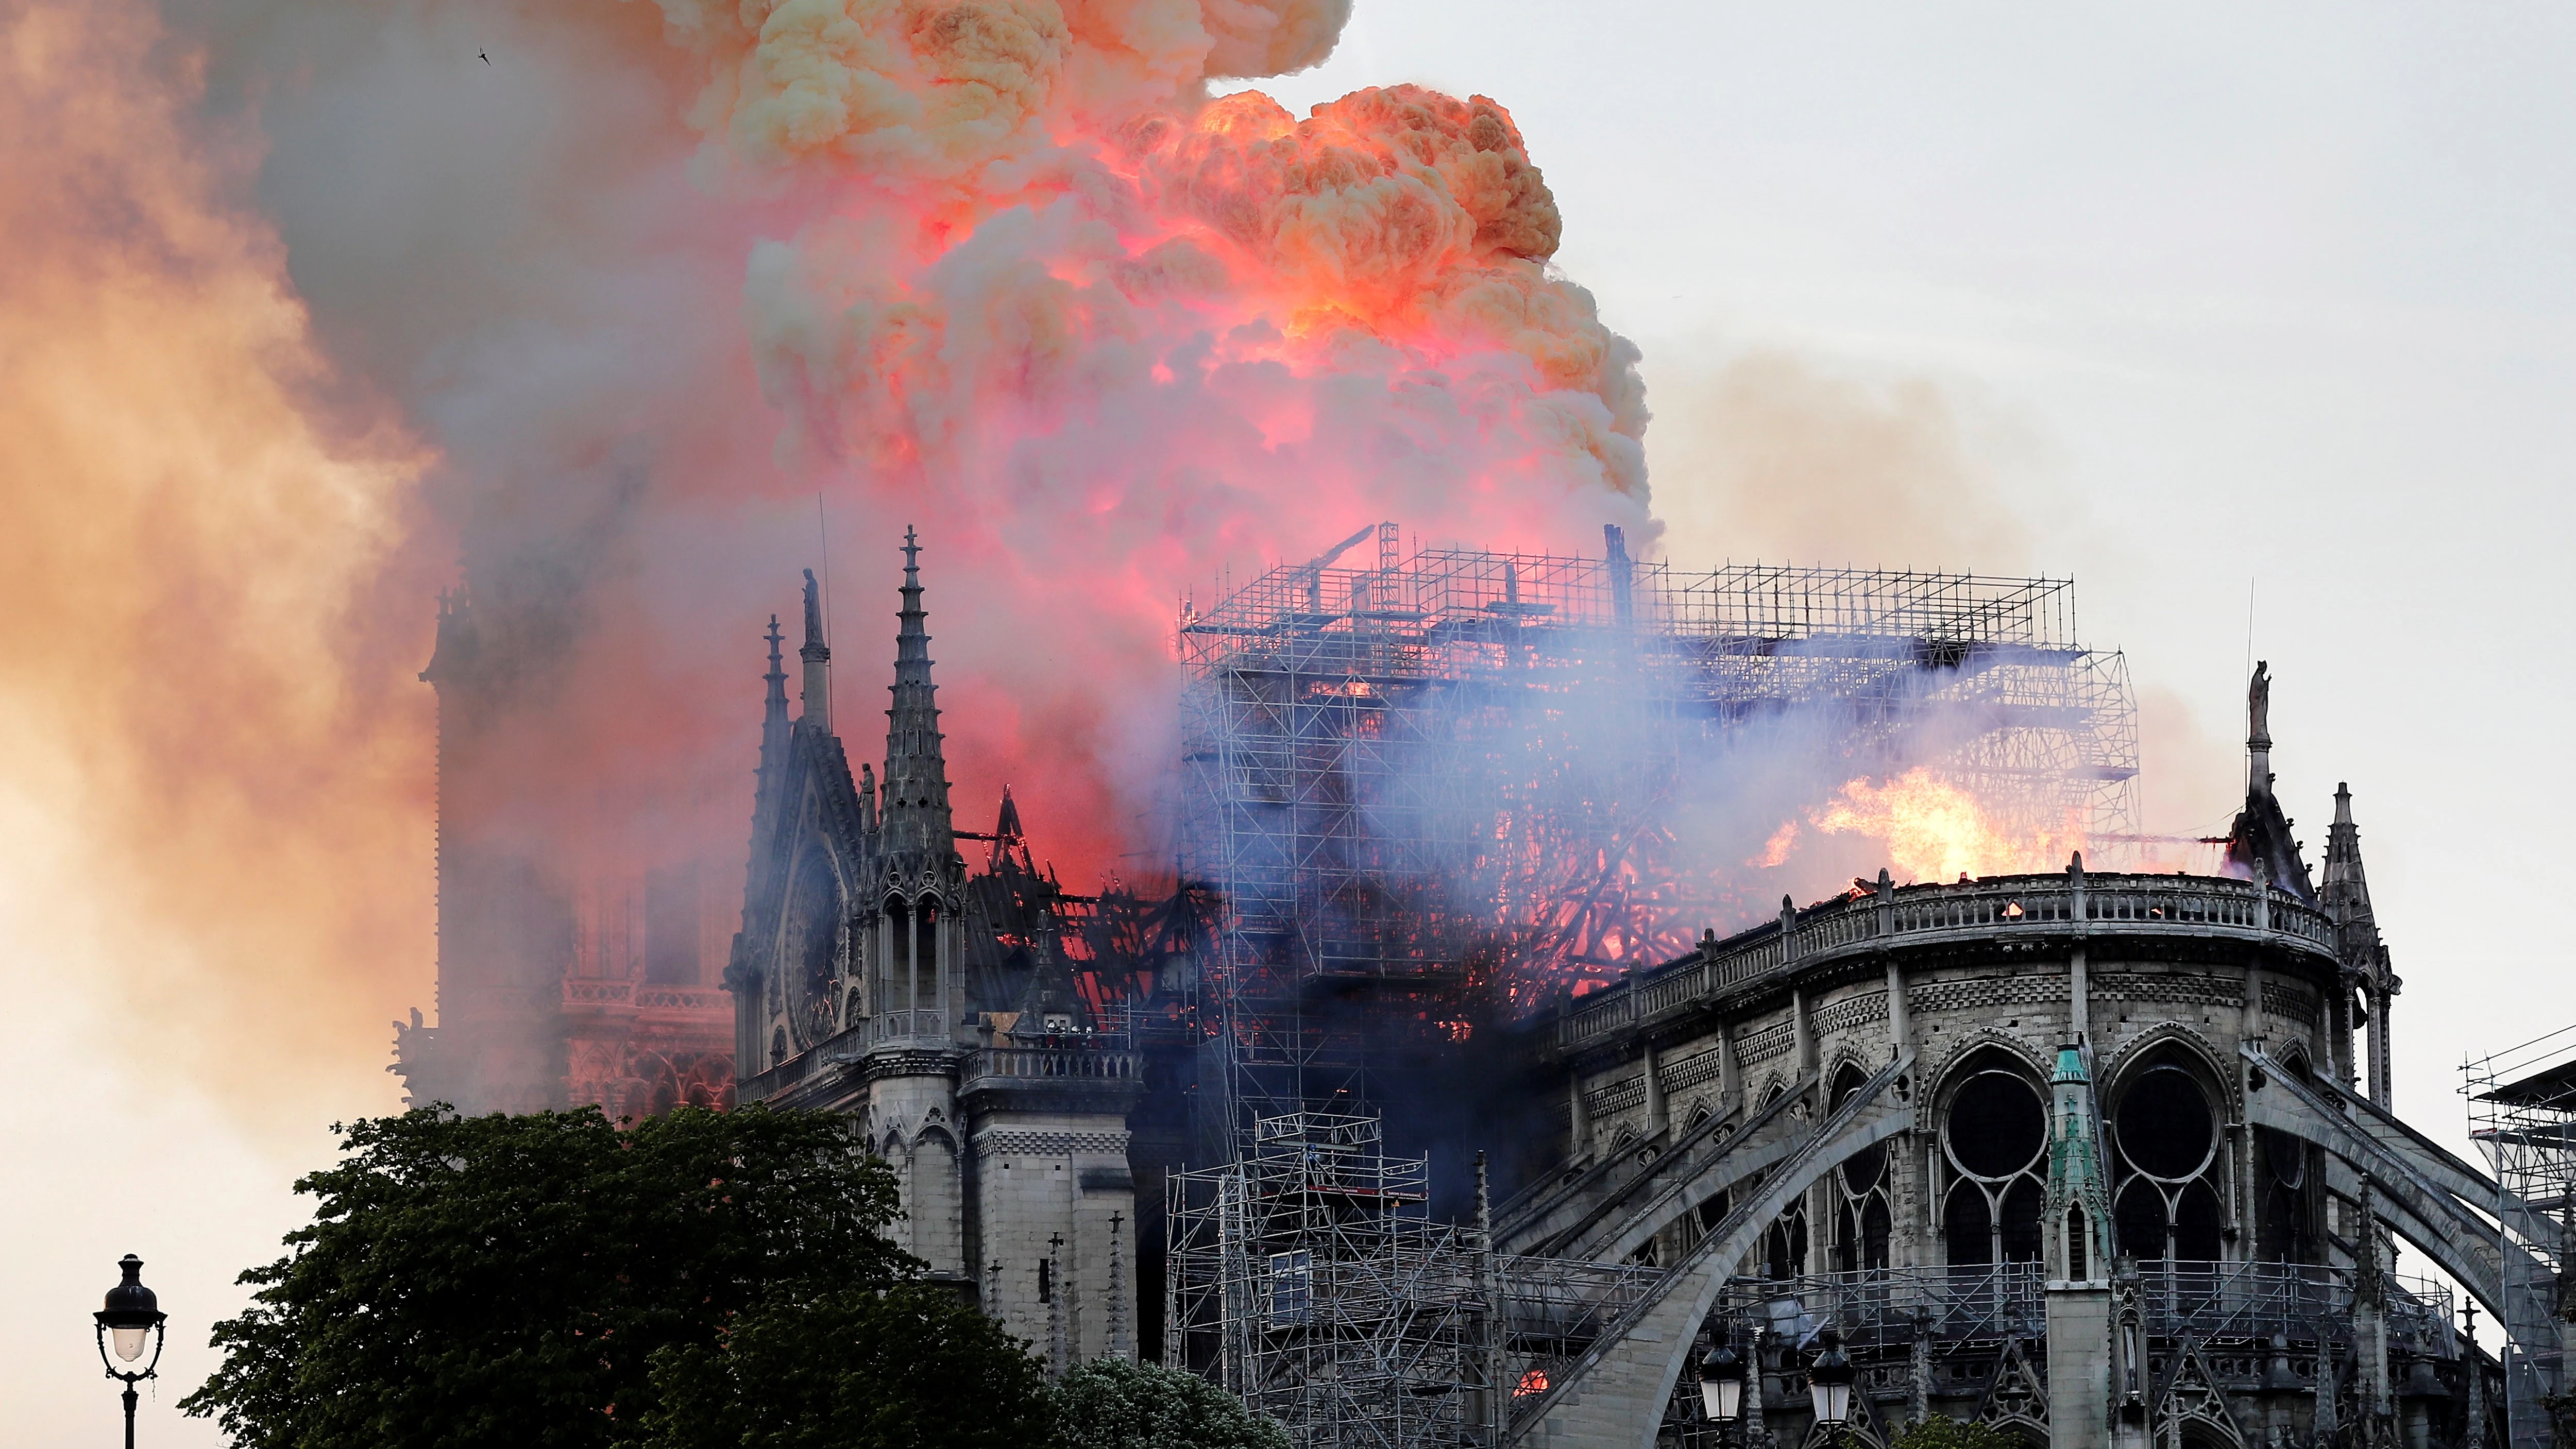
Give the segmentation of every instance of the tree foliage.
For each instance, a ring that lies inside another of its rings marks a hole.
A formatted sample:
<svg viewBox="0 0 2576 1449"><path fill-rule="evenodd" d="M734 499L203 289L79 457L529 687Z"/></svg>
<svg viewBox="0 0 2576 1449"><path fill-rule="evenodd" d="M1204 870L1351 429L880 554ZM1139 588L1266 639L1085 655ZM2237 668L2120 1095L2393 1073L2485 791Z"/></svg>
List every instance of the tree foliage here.
<svg viewBox="0 0 2576 1449"><path fill-rule="evenodd" d="M1108 1360L1075 1368L1050 1386L1022 1345L885 1237L899 1209L890 1169L855 1145L845 1118L751 1107L727 1113L687 1107L639 1124L611 1124L596 1110L469 1118L430 1108L343 1128L341 1161L295 1184L317 1200L314 1222L287 1235L288 1256L241 1275L256 1291L251 1308L214 1329L225 1362L181 1407L218 1421L241 1449L1081 1449L1288 1449L1286 1433L1191 1374Z"/></svg>
<svg viewBox="0 0 2576 1449"><path fill-rule="evenodd" d="M1890 1440L1890 1449L2017 1449L2019 1441L2007 1432L1988 1423L1955 1419L1936 1413L1922 1419L1908 1422L1897 1429Z"/></svg>
<svg viewBox="0 0 2576 1449"><path fill-rule="evenodd" d="M738 1317L714 1342L671 1345L653 1354L652 1375L657 1407L646 1416L646 1449L1028 1449L1041 1441L1048 1406L1037 1363L993 1322L946 1288L902 1283L882 1292L844 1291L801 1302L778 1301Z"/></svg>
<svg viewBox="0 0 2576 1449"><path fill-rule="evenodd" d="M597 1110L467 1118L428 1108L344 1128L342 1161L296 1183L318 1200L314 1222L287 1235L288 1256L241 1276L258 1290L248 1311L215 1327L225 1363L182 1407L217 1420L244 1449L459 1449L488 1445L575 1449L634 1442L653 1407L652 1362L657 1352L712 1345L727 1325L770 1304L907 1283L921 1268L882 1235L898 1208L890 1170L854 1148L844 1119L752 1108L726 1113L690 1108L631 1125L610 1124Z"/></svg>
<svg viewBox="0 0 2576 1449"><path fill-rule="evenodd" d="M1105 1358L1072 1369L1055 1381L1050 1396L1054 1422L1053 1449L1289 1449L1290 1439L1278 1423L1248 1412L1238 1401L1208 1381L1183 1371Z"/></svg>

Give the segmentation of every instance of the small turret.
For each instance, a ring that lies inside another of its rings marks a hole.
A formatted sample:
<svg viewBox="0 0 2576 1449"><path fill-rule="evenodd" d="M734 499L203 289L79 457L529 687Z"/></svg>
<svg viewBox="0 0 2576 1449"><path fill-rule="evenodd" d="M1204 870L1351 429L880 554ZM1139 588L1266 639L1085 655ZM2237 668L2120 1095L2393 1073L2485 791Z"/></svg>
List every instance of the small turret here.
<svg viewBox="0 0 2576 1449"><path fill-rule="evenodd" d="M2367 1094L2374 1103L2387 1108L2392 1102L2389 1013L2401 983L2390 968L2390 960L2375 920L2347 784L2339 782L2321 877L2319 902L2334 926L2336 952L2348 988L2356 994L2367 1021Z"/></svg>
<svg viewBox="0 0 2576 1449"><path fill-rule="evenodd" d="M760 771L763 778L784 762L790 723L782 659L783 638L776 614L771 614L765 638L768 645L768 670L764 675L765 689Z"/></svg>
<svg viewBox="0 0 2576 1449"><path fill-rule="evenodd" d="M2106 1185L2094 1091L2083 1047L2071 1041L2061 1046L2051 1080L2052 1103L2047 1202L2050 1235L2055 1241L2056 1251L2051 1276L2073 1282L2108 1278L2112 1251Z"/></svg>

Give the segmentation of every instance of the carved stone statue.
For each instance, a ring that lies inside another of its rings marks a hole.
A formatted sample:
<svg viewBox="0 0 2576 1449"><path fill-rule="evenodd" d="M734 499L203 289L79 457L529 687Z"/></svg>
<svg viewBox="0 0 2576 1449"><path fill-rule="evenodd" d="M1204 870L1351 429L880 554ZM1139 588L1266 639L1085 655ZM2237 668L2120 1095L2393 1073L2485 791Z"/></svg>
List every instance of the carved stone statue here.
<svg viewBox="0 0 2576 1449"><path fill-rule="evenodd" d="M2256 748L2266 748L2270 743L2268 728L2268 710L2271 682L2268 676L2268 661L2258 661L2248 689L2250 731L2249 742Z"/></svg>

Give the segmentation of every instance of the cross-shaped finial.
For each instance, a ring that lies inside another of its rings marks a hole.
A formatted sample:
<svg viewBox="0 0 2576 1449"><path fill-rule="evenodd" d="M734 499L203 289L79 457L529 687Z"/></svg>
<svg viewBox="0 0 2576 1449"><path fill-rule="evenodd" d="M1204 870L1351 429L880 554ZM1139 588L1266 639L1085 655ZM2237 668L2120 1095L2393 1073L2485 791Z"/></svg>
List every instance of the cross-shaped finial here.
<svg viewBox="0 0 2576 1449"><path fill-rule="evenodd" d="M917 556L920 550L917 540L917 536L913 526L907 525L906 538L902 549L907 555L907 571L917 568Z"/></svg>
<svg viewBox="0 0 2576 1449"><path fill-rule="evenodd" d="M1060 1233L1051 1236L1049 1242L1051 1248L1060 1249L1065 1240Z"/></svg>

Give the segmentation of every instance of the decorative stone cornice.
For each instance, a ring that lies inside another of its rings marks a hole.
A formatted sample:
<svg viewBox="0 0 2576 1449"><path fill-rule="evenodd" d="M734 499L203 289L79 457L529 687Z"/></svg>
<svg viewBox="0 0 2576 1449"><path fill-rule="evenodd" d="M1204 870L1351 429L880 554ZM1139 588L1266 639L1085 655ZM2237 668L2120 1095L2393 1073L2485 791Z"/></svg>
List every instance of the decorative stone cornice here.
<svg viewBox="0 0 2576 1449"><path fill-rule="evenodd" d="M973 1147L978 1159L1006 1155L1035 1156L1060 1156L1086 1152L1125 1155L1132 1135L1125 1131L1065 1131L1022 1128L987 1128L974 1132Z"/></svg>
<svg viewBox="0 0 2576 1449"><path fill-rule="evenodd" d="M902 1077L940 1076L954 1079L963 1055L958 1051L935 1048L895 1048L871 1050L862 1060L865 1077L871 1081Z"/></svg>

